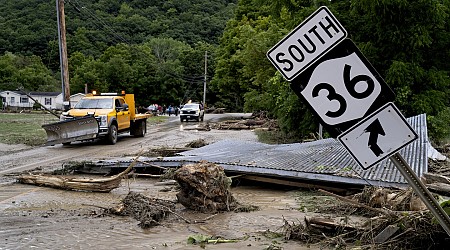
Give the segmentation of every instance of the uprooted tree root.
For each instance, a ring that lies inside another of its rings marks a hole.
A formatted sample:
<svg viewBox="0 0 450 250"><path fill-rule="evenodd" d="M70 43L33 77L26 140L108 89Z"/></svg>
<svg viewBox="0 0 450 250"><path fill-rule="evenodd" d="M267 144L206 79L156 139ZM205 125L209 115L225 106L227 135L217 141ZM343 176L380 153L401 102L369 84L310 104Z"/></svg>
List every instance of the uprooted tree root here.
<svg viewBox="0 0 450 250"><path fill-rule="evenodd" d="M232 195L230 191L231 179L226 176L222 167L218 165L204 161L202 161L196 164L191 164L185 165L176 171L174 178L179 184L181 189L177 196L178 201L184 206L190 209L203 212L233 211L237 207L238 203Z"/></svg>
<svg viewBox="0 0 450 250"><path fill-rule="evenodd" d="M160 222L171 214L175 207L175 203L171 201L164 200L152 198L149 198L141 194L134 192L129 192L128 194L117 207L109 209L109 212L113 214L125 216L131 216L136 220L140 221L139 225L143 228L147 228L155 226L160 224Z"/></svg>
<svg viewBox="0 0 450 250"><path fill-rule="evenodd" d="M232 195L230 187L232 182L232 179L226 176L222 167L213 163L209 163L206 161L200 161L199 163L186 165L175 171L174 179L177 181L180 187L180 191L177 195L178 201L184 206L189 209L202 212L213 213L225 211L242 212L249 212L259 210L259 207L251 204L248 205L239 203Z"/></svg>

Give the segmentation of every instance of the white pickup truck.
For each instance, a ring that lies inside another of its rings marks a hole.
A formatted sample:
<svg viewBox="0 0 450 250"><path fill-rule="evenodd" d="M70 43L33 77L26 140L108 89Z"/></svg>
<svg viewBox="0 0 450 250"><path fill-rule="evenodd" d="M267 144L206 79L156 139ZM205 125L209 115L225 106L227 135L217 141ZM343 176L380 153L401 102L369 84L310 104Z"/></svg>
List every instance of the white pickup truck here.
<svg viewBox="0 0 450 250"><path fill-rule="evenodd" d="M180 111L180 120L182 123L185 119L187 121L191 119L194 120L199 121L203 121L204 119L204 108L202 104L198 103L186 103L182 108Z"/></svg>

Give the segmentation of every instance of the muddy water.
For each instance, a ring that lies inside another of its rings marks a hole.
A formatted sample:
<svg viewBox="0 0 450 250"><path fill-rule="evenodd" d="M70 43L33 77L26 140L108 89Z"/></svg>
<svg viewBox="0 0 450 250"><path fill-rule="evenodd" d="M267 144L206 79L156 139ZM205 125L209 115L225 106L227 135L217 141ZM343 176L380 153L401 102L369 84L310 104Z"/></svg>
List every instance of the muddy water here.
<svg viewBox="0 0 450 250"><path fill-rule="evenodd" d="M188 236L198 234L220 236L227 239L239 239L237 243L208 244L205 249L265 249L270 246L282 247L276 249L308 249L299 243L291 241L286 243L281 237L269 237L263 232L279 232L284 218L289 221L302 221L305 215L297 210L296 191L277 190L260 187L240 186L232 189L233 194L240 203L260 206L260 211L238 213L230 212L217 214L203 223L187 223L173 214L158 226L143 230L133 218L105 215L103 208L113 207L131 190L153 197L175 201L177 192L172 185L159 185L157 180L140 178L122 181L122 186L109 193L95 193L68 191L18 184L0 186L0 249L164 249L202 249L197 245L187 245ZM175 212L186 219L195 222L209 217L212 215L189 211L179 205Z"/></svg>

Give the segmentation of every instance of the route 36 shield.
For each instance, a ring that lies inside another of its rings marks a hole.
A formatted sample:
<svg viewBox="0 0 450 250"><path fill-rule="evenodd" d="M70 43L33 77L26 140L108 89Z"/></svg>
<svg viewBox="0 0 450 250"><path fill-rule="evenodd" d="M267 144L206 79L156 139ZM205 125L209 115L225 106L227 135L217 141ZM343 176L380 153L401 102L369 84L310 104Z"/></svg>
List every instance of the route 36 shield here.
<svg viewBox="0 0 450 250"><path fill-rule="evenodd" d="M393 101L394 94L384 81L351 40L346 39L319 60L313 65L303 72L291 82L291 87L299 97L305 101L320 119L331 136L336 137L343 132L371 113L387 103Z"/></svg>

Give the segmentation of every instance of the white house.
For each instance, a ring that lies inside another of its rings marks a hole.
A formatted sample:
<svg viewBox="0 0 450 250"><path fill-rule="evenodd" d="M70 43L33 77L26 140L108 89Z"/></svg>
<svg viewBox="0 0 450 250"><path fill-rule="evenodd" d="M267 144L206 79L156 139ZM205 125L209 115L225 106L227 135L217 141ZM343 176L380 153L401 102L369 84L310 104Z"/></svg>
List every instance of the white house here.
<svg viewBox="0 0 450 250"><path fill-rule="evenodd" d="M27 95L22 91L1 91L0 94L1 101L3 102L3 107L7 109L13 110L28 109L32 109L35 102L35 100L44 106L48 109L52 110L53 109L62 109L62 92L31 92Z"/></svg>
<svg viewBox="0 0 450 250"><path fill-rule="evenodd" d="M49 110L60 109L62 108L62 93L60 92L30 92L29 95L35 100ZM31 100L33 103L34 104L34 100Z"/></svg>
<svg viewBox="0 0 450 250"><path fill-rule="evenodd" d="M78 102L80 100L84 97L85 97L85 94L81 93L76 93L78 94L74 94L70 96L70 103L72 109Z"/></svg>

